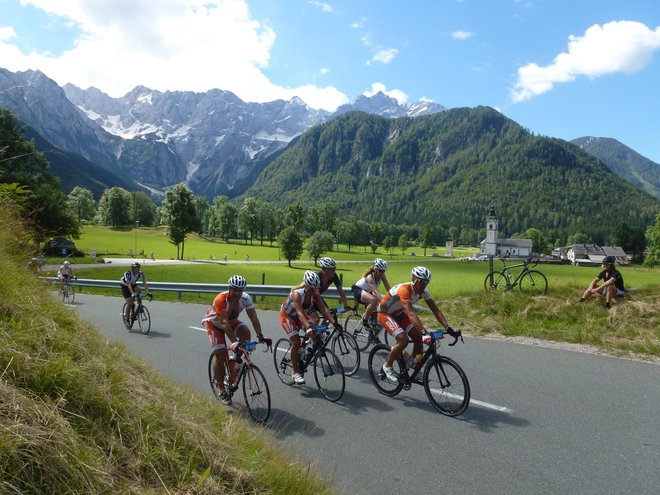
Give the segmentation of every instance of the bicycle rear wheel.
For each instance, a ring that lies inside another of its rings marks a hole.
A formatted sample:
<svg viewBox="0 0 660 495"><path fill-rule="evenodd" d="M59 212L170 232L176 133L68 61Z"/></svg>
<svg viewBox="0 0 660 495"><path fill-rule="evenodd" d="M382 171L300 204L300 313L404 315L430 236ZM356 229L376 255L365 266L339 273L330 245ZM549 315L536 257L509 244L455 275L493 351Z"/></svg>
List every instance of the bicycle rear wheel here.
<svg viewBox="0 0 660 495"><path fill-rule="evenodd" d="M488 274L484 281L484 287L487 292L507 289L507 281L506 277L504 273L500 271L493 271ZM492 275L492 281L490 280Z"/></svg>
<svg viewBox="0 0 660 495"><path fill-rule="evenodd" d="M530 270L519 280L520 292L534 296L539 295L544 295L547 291L548 284L545 275L539 271L535 270Z"/></svg>
<svg viewBox="0 0 660 495"><path fill-rule="evenodd" d="M144 305L138 305L138 311L136 319L139 328L141 332L145 335L149 333L151 324L151 320L149 311Z"/></svg>
<svg viewBox="0 0 660 495"><path fill-rule="evenodd" d="M461 414L467 409L470 399L470 388L468 380L463 370L456 362L449 358L444 356L435 356L427 365L424 371L423 380L424 388L427 396L432 405L441 413L448 416L456 416Z"/></svg>
<svg viewBox="0 0 660 495"><path fill-rule="evenodd" d="M287 338L281 338L276 343L274 347L273 354L274 366L279 378L285 385L293 385L293 370L291 358L291 341Z"/></svg>
<svg viewBox="0 0 660 495"><path fill-rule="evenodd" d="M338 357L331 351L327 349L320 348L313 362L314 372L314 376L318 389L326 399L332 402L338 401L343 395L345 387L345 381L344 370Z"/></svg>
<svg viewBox="0 0 660 495"><path fill-rule="evenodd" d="M126 307L128 303L125 302L122 308L121 317L122 317L122 321L125 327L130 330L132 328L133 322L132 313L132 309L129 313L129 315L128 319L125 319L125 315Z"/></svg>
<svg viewBox="0 0 660 495"><path fill-rule="evenodd" d="M403 389L403 383L394 383L389 381L382 370L382 367L385 363L389 355L390 350L390 346L383 344L376 344L372 349L369 355L368 361L369 373L371 380L379 392L388 396L395 396ZM393 369L399 376L402 372L400 360L396 360L393 365Z"/></svg>
<svg viewBox="0 0 660 495"><path fill-rule="evenodd" d="M269 416L271 408L271 402L269 388L263 372L255 365L251 364L242 372L242 388L246 406L252 418L259 423L265 422Z"/></svg>
<svg viewBox="0 0 660 495"><path fill-rule="evenodd" d="M360 351L358 348L358 344L353 336L344 331L340 333L338 331L331 340L331 349L337 356L341 362L345 376L351 376L355 374L359 368L360 364Z"/></svg>

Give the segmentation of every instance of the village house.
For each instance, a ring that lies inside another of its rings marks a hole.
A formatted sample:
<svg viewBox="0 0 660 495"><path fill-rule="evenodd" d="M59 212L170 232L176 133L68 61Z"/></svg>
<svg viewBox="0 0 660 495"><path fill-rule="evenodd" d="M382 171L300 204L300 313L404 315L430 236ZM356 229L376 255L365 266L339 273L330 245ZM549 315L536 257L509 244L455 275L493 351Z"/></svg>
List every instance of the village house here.
<svg viewBox="0 0 660 495"><path fill-rule="evenodd" d="M603 260L607 256L614 256L618 265L626 265L628 262L628 256L621 247L615 246L606 246L602 247L596 244L574 244L569 246L559 248L553 251L553 255L557 255L562 259L568 260L575 265L581 265L594 266L601 265Z"/></svg>

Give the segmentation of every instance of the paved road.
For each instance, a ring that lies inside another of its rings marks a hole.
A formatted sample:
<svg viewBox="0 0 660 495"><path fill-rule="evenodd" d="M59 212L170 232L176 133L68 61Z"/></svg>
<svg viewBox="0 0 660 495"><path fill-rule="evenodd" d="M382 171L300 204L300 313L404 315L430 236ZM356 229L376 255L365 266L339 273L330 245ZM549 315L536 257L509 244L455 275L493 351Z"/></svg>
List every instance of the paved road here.
<svg viewBox="0 0 660 495"><path fill-rule="evenodd" d="M271 354L256 352L253 358L266 374L271 390L273 412L268 427L272 435L331 479L338 492L356 494L421 493L441 492L448 494L537 494L541 493L618 494L660 494L660 366L562 350L477 339L466 339L466 344L443 349L466 369L472 388L472 403L464 415L453 420L437 413L428 402L421 386L392 398L379 395L370 382L364 361L357 375L348 379L344 397L337 405L322 399L313 383L296 388L283 385L275 374ZM121 299L78 294L74 306L83 317L93 319L104 335L123 343L168 376L210 397L206 368L209 350L205 333L199 330L205 306L154 301L148 304L153 316L152 332L147 336L124 329L119 317ZM259 312L266 335L276 338L283 334L275 312ZM231 410L241 411L240 397Z"/></svg>

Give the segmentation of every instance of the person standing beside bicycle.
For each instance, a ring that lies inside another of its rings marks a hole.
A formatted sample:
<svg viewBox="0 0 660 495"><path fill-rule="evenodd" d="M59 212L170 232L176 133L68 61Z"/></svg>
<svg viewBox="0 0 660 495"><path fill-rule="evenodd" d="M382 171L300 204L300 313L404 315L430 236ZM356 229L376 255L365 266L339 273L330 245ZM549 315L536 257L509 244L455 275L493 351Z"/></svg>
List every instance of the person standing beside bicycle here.
<svg viewBox="0 0 660 495"><path fill-rule="evenodd" d="M128 322L133 306L133 296L138 290L137 283L141 280L144 286L145 290L150 291L144 273L140 270L141 266L139 262L134 262L131 266L130 270L124 273L120 280L120 285L122 292L122 294L126 302L124 316L124 320Z"/></svg>
<svg viewBox="0 0 660 495"><path fill-rule="evenodd" d="M75 273L69 261L65 260L62 265L58 268L57 276L60 282L60 290L64 290L64 286L67 280L71 278L75 279L76 277Z"/></svg>
<svg viewBox="0 0 660 495"><path fill-rule="evenodd" d="M392 347L382 369L388 380L397 384L399 378L392 368L394 362L407 346L410 339L413 343L413 350L412 357L422 353L422 335L425 328L412 306L422 298L423 298L437 320L444 328L448 334L455 337L460 335L461 331L454 331L449 325L444 315L432 298L427 288L431 278L431 272L425 266L416 266L411 271L412 282L399 284L393 287L388 291L380 302L378 309L379 322L396 341Z"/></svg>
<svg viewBox="0 0 660 495"><path fill-rule="evenodd" d="M228 348L234 352L239 342L249 342L251 338L250 330L247 325L238 319L240 313L245 310L257 335L259 342L265 342L268 346L270 341L264 337L259 319L252 300L249 294L245 292L247 285L246 279L239 275L233 275L228 281L228 290L220 293L214 298L212 306L208 308L206 316L202 322L205 323L210 344L214 349L218 349L220 358L213 361L214 375L219 378L217 385L220 392L221 401L228 406L232 402L225 389L225 371L224 362L228 359L227 346L227 337L231 346ZM231 380L235 380L235 362L233 356L229 361L229 368L232 375Z"/></svg>
<svg viewBox="0 0 660 495"><path fill-rule="evenodd" d="M349 306L348 300L342 286L341 281L336 272L336 262L334 259L327 257L323 257L319 259L320 271L316 272L320 280L320 286L318 289L319 294L321 295L328 289L331 284L334 284L337 289L342 304L344 308ZM318 325L320 319L319 312L324 306L326 310L330 309L321 296L321 304L321 305L315 303L309 313L312 318L314 325Z"/></svg>
<svg viewBox="0 0 660 495"><path fill-rule="evenodd" d="M300 330L304 330L308 337L314 338L314 332L313 327L319 322L315 323L310 313L316 313L317 307L328 322L336 327L338 324L323 301L320 294L321 280L319 274L309 270L304 273L303 283L293 288L282 305L280 311L280 323L291 343L292 380L296 384L305 384L305 379L299 371L299 351L301 344Z"/></svg>
<svg viewBox="0 0 660 495"><path fill-rule="evenodd" d="M365 304L366 308L362 318L362 326L368 330L371 330L370 318L378 303L383 297L378 290L381 280L387 292L391 289L390 285L385 274L387 267L387 262L380 258L376 258L373 263L373 266L366 271L361 279L356 282L351 288L352 294L356 302L356 307L361 303Z"/></svg>
<svg viewBox="0 0 660 495"><path fill-rule="evenodd" d="M623 278L621 274L615 267L616 260L614 256L608 256L604 258L602 265L603 269L592 281L578 302L583 302L590 298L593 294L605 295L606 301L605 306L608 310L611 306L611 303L614 297L625 295L625 290ZM602 284L598 284L602 279Z"/></svg>

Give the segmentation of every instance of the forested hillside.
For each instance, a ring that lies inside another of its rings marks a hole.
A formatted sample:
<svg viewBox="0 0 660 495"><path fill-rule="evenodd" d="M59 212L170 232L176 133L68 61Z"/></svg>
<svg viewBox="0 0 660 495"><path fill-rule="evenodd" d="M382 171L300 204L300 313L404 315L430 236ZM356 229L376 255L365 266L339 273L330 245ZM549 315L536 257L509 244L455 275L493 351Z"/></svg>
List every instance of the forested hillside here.
<svg viewBox="0 0 660 495"><path fill-rule="evenodd" d="M634 185L660 199L660 165L643 156L615 139L598 137L583 137L570 141L585 151L604 162L608 168Z"/></svg>
<svg viewBox="0 0 660 495"><path fill-rule="evenodd" d="M613 173L599 160L564 140L535 136L491 107L451 109L438 114L415 118L388 119L357 112L353 112L311 129L266 168L246 194L283 205L299 200L308 205L328 201L337 202L343 215L353 214L363 220L401 224L482 227L488 205L495 200L502 229L509 235L534 227L548 232L550 238L563 237L577 231L589 231L595 240L609 236L616 225L647 226L660 209L660 202L635 188Z"/></svg>

